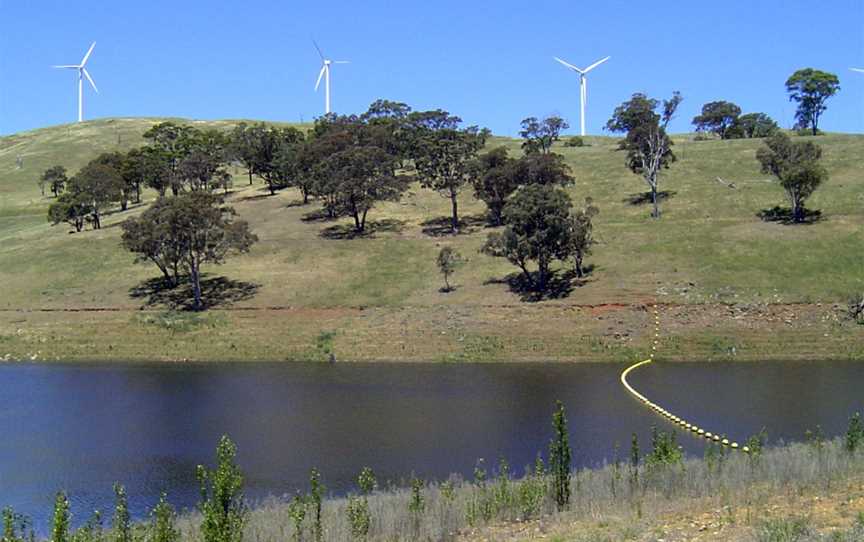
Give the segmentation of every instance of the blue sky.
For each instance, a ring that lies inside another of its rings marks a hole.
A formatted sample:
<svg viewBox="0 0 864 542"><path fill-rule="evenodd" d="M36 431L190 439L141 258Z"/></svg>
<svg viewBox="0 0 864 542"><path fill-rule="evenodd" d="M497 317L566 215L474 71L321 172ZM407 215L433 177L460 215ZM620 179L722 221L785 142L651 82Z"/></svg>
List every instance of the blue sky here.
<svg viewBox="0 0 864 542"><path fill-rule="evenodd" d="M679 89L685 98L672 130L690 131L690 121L705 102L724 98L738 103L745 111L764 111L788 127L795 109L786 96L783 82L795 69L809 66L839 74L842 91L829 102L820 127L830 131L864 132L864 75L848 71L851 66L864 67L864 0L798 1L648 2L514 1L401 1L367 0L350 2L244 1L52 1L0 0L0 134L74 121L76 114L76 85L73 72L49 69L52 64L78 63L92 40L98 42L88 67L101 93L85 90L85 118L124 116L176 116L205 119L244 118L294 121L311 119L323 112L323 93L312 92L320 62L310 40L314 37L328 56L353 62L333 70L333 105L339 113L361 112L377 97L406 101L416 109L441 107L501 134L516 134L521 118L557 113L569 120L572 133L578 128L578 77L551 60L555 54L581 67L609 54L613 58L589 76L587 125L589 133L599 133L614 107L638 90L662 98Z"/></svg>

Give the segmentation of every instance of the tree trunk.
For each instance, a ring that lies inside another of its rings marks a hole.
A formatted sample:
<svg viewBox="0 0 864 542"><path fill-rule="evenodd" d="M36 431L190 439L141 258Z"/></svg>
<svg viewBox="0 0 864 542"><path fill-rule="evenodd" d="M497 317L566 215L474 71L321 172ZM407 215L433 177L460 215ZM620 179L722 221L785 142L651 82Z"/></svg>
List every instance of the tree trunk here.
<svg viewBox="0 0 864 542"><path fill-rule="evenodd" d="M578 255L574 257L575 266L575 271L578 278L584 278L584 271L582 265L582 255Z"/></svg>
<svg viewBox="0 0 864 542"><path fill-rule="evenodd" d="M248 169L248 173L249 185L251 186L253 183L253 176L252 169L250 168Z"/></svg>
<svg viewBox="0 0 864 542"><path fill-rule="evenodd" d="M542 292L546 290L548 270L548 264L541 259L538 263L538 290Z"/></svg>
<svg viewBox="0 0 864 542"><path fill-rule="evenodd" d="M199 312L202 308L201 289L199 268L197 260L193 258L190 268L190 276L192 283L194 300L193 309Z"/></svg>
<svg viewBox="0 0 864 542"><path fill-rule="evenodd" d="M272 181L268 180L267 182L270 193L271 196L275 195L275 189L274 184Z"/></svg>
<svg viewBox="0 0 864 542"><path fill-rule="evenodd" d="M444 274L445 286L445 291L449 292L451 289L448 278L448 273L445 272Z"/></svg>
<svg viewBox="0 0 864 542"><path fill-rule="evenodd" d="M363 225L361 222L359 212L355 209L352 214L355 222L355 231L358 232L362 232L363 230Z"/></svg>
<svg viewBox="0 0 864 542"><path fill-rule="evenodd" d="M300 188L304 206L308 203L308 199L309 195L308 191L305 187L301 185Z"/></svg>
<svg viewBox="0 0 864 542"><path fill-rule="evenodd" d="M452 232L454 235L459 233L458 205L457 199L457 195L455 191L451 190L450 195L452 209L451 226Z"/></svg>
<svg viewBox="0 0 864 542"><path fill-rule="evenodd" d="M651 193L653 206L652 217L656 219L660 217L660 213L659 208L657 196L657 188L656 183L651 185Z"/></svg>
<svg viewBox="0 0 864 542"><path fill-rule="evenodd" d="M141 187L140 183L139 183L135 185L136 193L135 203L140 205L141 201Z"/></svg>

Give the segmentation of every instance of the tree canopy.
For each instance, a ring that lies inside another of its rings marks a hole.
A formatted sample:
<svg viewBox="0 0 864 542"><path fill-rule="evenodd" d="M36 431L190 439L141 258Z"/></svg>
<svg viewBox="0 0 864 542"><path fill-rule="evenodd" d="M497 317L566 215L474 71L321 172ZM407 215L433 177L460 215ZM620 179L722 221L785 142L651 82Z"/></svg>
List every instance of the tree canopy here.
<svg viewBox="0 0 864 542"><path fill-rule="evenodd" d="M138 218L130 218L123 225L123 245L136 255L136 261L149 261L156 264L168 281L175 285L181 272L187 273L192 287L194 298L194 309L199 310L203 307L201 289L201 265L222 263L230 254L247 252L258 237L252 233L246 221L236 220L233 208L223 205L220 197L207 192L195 191L168 198L160 198Z"/></svg>
<svg viewBox="0 0 864 542"><path fill-rule="evenodd" d="M521 123L522 129L519 134L523 139L522 148L526 154L532 154L536 153L545 154L551 152L551 148L555 141L559 139L561 131L566 130L570 125L563 119L557 116L552 116L539 120L535 117L530 117L523 119Z"/></svg>
<svg viewBox="0 0 864 542"><path fill-rule="evenodd" d="M821 115L827 108L824 102L840 90L838 77L834 74L810 68L799 69L786 80L786 87L790 100L799 103L795 115L797 126L801 128L809 128L814 136L818 134L818 123Z"/></svg>
<svg viewBox="0 0 864 542"><path fill-rule="evenodd" d="M611 119L607 122L606 129L615 132L626 133L625 138L619 142L619 149L627 152L626 165L633 173L641 175L649 187L653 206L652 217L659 218L660 214L657 196L659 183L659 173L661 169L667 168L677 159L671 149L673 142L665 131L682 100L680 93L674 92L672 98L663 101L663 108L659 114L655 110L659 105L658 101L640 93L634 94L629 101L625 102L616 108Z"/></svg>
<svg viewBox="0 0 864 542"><path fill-rule="evenodd" d="M762 171L773 175L778 179L788 198L792 209L793 221L799 223L805 220L805 202L828 177L827 171L819 163L822 151L820 147L811 141L793 142L784 132L778 132L765 140L765 146L757 151L757 158L762 166Z"/></svg>
<svg viewBox="0 0 864 542"><path fill-rule="evenodd" d="M706 131L714 133L722 139L729 139L729 129L735 124L741 112L741 108L732 102L724 101L715 101L704 104L702 108L701 114L693 118L692 124L696 127L697 131Z"/></svg>

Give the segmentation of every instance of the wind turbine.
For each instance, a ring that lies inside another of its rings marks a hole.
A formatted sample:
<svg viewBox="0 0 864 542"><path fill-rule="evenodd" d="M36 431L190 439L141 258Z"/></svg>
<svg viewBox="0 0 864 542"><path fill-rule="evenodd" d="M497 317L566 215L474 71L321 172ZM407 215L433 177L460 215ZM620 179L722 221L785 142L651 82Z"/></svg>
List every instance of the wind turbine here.
<svg viewBox="0 0 864 542"><path fill-rule="evenodd" d="M325 57L315 41L313 39L313 43L322 61L322 67L315 86L315 91L317 92L323 76L325 79L325 114L329 114L331 111L330 88L330 68L332 64L346 64L350 62L341 60L333 61Z"/></svg>
<svg viewBox="0 0 864 542"><path fill-rule="evenodd" d="M850 68L850 70L857 72L864 73L864 69L860 68Z"/></svg>
<svg viewBox="0 0 864 542"><path fill-rule="evenodd" d="M581 116L580 120L581 128L581 135L586 136L585 127L585 106L587 99L587 83L586 74L612 57L608 56L583 69L581 69L557 57L552 58L566 67L575 71L580 74L580 110Z"/></svg>
<svg viewBox="0 0 864 542"><path fill-rule="evenodd" d="M94 48L96 43L93 42L79 65L55 65L54 68L69 69L74 69L78 71L78 122L82 122L83 118L83 77L86 77L93 89L98 93L98 90L92 78L86 69L85 66Z"/></svg>

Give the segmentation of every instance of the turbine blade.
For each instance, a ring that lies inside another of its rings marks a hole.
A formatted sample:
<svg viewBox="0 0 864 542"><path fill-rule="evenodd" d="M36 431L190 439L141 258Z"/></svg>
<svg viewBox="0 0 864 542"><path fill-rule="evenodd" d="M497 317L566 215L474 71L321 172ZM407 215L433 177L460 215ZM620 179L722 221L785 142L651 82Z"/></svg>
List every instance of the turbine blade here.
<svg viewBox="0 0 864 542"><path fill-rule="evenodd" d="M566 67L571 69L581 74L584 72L575 66L557 57L553 57L556 61L560 63Z"/></svg>
<svg viewBox="0 0 864 542"><path fill-rule="evenodd" d="M321 81L328 66L324 65L321 70L318 77L317 81L315 85L315 91L317 91L319 87Z"/></svg>
<svg viewBox="0 0 864 542"><path fill-rule="evenodd" d="M98 93L99 91L90 75L86 69L82 67L81 70L95 91Z"/></svg>
<svg viewBox="0 0 864 542"><path fill-rule="evenodd" d="M82 66L76 65L53 65L52 68L72 69L77 69L81 67Z"/></svg>
<svg viewBox="0 0 864 542"><path fill-rule="evenodd" d="M596 62L588 67L584 69L584 73L587 73L596 67L605 62L611 58L611 56L608 56Z"/></svg>
<svg viewBox="0 0 864 542"><path fill-rule="evenodd" d="M325 60L323 53L315 40L313 39L312 41L318 53L322 60Z"/></svg>
<svg viewBox="0 0 864 542"><path fill-rule="evenodd" d="M333 64L346 64L350 63L350 61L344 60L339 60L337 61L332 61Z"/></svg>
<svg viewBox="0 0 864 542"><path fill-rule="evenodd" d="M97 42L93 42L82 60L80 66L83 68L92 52Z"/></svg>
<svg viewBox="0 0 864 542"><path fill-rule="evenodd" d="M860 68L849 68L853 71L861 73L864 73L864 69Z"/></svg>

